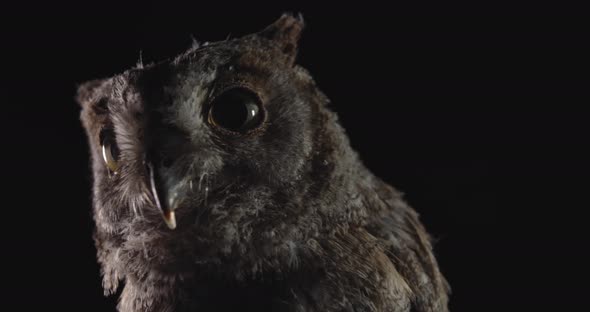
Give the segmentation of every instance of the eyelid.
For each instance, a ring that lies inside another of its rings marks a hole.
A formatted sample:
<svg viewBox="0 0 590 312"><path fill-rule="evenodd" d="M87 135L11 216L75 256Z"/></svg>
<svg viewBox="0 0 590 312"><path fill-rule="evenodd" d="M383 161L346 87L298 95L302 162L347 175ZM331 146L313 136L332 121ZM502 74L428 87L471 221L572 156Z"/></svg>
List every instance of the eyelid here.
<svg viewBox="0 0 590 312"><path fill-rule="evenodd" d="M264 103L264 96L260 89L255 87L254 85L241 79L232 79L232 80L217 84L212 87L207 103L211 103L220 95L232 89L237 88L242 88L250 91L257 96L260 103Z"/></svg>

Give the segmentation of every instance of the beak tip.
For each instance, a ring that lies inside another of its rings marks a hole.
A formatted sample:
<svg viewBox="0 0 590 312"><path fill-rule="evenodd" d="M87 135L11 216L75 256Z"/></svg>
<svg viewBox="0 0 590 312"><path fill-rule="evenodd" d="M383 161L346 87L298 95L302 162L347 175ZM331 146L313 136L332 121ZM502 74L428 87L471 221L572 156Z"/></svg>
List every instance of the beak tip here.
<svg viewBox="0 0 590 312"><path fill-rule="evenodd" d="M174 211L165 211L162 216L165 222L169 229L173 230L175 229L177 225Z"/></svg>

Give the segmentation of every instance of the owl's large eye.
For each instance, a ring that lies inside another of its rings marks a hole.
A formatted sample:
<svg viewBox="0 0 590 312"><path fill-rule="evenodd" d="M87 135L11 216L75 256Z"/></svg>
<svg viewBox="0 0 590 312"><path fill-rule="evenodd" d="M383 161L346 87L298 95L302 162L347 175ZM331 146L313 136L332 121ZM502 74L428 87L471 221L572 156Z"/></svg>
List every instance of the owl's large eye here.
<svg viewBox="0 0 590 312"><path fill-rule="evenodd" d="M207 119L209 124L234 132L245 133L260 126L264 119L264 115L260 99L254 92L244 88L239 87L230 89L216 97L210 105Z"/></svg>
<svg viewBox="0 0 590 312"><path fill-rule="evenodd" d="M114 133L111 128L105 128L101 130L100 136L101 150L103 159L108 169L112 172L116 172L119 167L118 160L119 154L119 150L115 140Z"/></svg>

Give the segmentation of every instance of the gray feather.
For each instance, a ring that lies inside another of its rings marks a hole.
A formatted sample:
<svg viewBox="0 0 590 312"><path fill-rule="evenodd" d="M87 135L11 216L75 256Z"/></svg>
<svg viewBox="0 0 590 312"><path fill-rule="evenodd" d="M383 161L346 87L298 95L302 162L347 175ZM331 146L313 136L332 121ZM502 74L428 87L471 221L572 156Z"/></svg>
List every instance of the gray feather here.
<svg viewBox="0 0 590 312"><path fill-rule="evenodd" d="M118 309L122 312L141 311L230 311L234 310L277 311L446 311L449 288L438 268L429 238L415 211L404 202L400 193L369 172L352 149L336 115L327 108L328 98L318 90L308 71L295 64L298 38L303 27L302 19L286 15L260 33L195 47L173 60L134 68L112 78L90 82L79 88L78 99L82 107L81 119L87 133L93 165L95 240L102 271L105 294L113 294L123 286ZM233 133L215 127L208 116L216 98L235 87L246 89L257 95L265 120L249 132ZM112 132L111 149L117 148L115 171L105 165L102 137L107 129ZM167 228L153 195L160 191L161 206L175 205L176 229ZM150 188L147 163L153 164L158 189Z"/></svg>

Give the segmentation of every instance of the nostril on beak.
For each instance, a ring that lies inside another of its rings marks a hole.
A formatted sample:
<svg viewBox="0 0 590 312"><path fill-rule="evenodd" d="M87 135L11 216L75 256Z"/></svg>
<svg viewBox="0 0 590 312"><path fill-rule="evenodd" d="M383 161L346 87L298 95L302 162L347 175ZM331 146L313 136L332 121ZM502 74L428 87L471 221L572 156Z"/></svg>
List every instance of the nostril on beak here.
<svg viewBox="0 0 590 312"><path fill-rule="evenodd" d="M187 134L171 126L161 126L156 129L152 129L148 138L146 154L151 163L158 168L169 168L173 166L176 160L180 158L183 154L189 141L187 138Z"/></svg>
<svg viewBox="0 0 590 312"><path fill-rule="evenodd" d="M172 158L168 156L162 156L161 159L161 165L166 168L170 168L172 166L173 162Z"/></svg>

